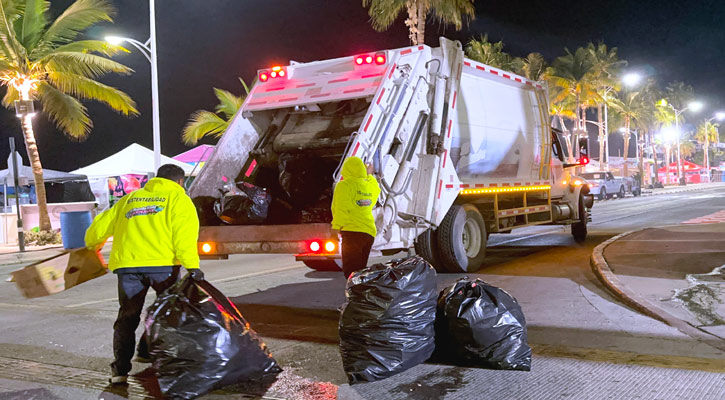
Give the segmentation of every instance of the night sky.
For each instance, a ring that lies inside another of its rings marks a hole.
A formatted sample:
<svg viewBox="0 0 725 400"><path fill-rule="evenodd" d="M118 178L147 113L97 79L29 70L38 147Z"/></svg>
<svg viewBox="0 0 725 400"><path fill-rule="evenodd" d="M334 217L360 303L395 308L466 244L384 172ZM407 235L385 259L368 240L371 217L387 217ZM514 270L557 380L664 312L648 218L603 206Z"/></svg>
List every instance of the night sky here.
<svg viewBox="0 0 725 400"><path fill-rule="evenodd" d="M244 91L236 78L242 77L250 84L257 69L294 60L303 62L349 55L380 49L408 46L407 32L402 18L387 32L378 34L369 27L367 11L361 7L361 0L157 0L157 26L162 137L162 154L172 156L188 149L180 141L180 133L190 113L198 109L212 109L216 103L211 87L218 87L238 93ZM550 60L563 53L564 46L573 49L592 41L618 47L621 58L628 60L631 69L650 74L661 84L678 79L690 84L709 107L703 112L709 115L720 106L721 91L725 84L722 64L725 57L725 3L717 1L666 2L646 0L569 1L486 0L477 5L477 18L459 33L451 28L443 29L432 22L428 26L426 43L436 45L439 34L463 41L488 32L490 40L503 40L507 51L518 57L537 50ZM150 68L147 60L134 49L131 54L118 56L117 60L136 70L132 76L103 78L103 82L125 90L136 101L141 114L132 120L118 115L99 104L86 103L95 126L88 139L80 143L72 142L56 131L42 114L35 118L36 134L44 168L69 171L100 160L135 142L151 148ZM128 36L144 42L148 37L148 2L144 0L115 0L118 11L114 24L99 25L88 32L88 37L100 39L109 34ZM0 114L0 164L4 165L9 153L7 137L14 136L27 163L19 123L13 112L4 109ZM52 0L52 9L56 14L73 2L68 0Z"/></svg>

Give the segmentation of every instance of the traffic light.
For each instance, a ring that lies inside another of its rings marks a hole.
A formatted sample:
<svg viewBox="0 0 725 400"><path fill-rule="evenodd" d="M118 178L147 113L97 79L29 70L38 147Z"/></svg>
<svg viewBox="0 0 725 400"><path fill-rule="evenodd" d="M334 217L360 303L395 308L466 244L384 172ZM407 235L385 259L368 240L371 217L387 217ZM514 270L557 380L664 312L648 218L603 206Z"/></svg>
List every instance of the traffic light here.
<svg viewBox="0 0 725 400"><path fill-rule="evenodd" d="M584 137L578 139L579 159L578 163L582 165L587 165L590 160L589 153L588 138Z"/></svg>

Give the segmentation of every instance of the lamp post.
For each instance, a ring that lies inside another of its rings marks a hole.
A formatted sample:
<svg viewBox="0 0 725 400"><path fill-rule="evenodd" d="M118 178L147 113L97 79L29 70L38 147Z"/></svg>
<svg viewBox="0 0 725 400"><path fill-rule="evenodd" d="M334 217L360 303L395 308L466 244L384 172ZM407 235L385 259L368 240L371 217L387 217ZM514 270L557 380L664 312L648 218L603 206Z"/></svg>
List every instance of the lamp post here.
<svg viewBox="0 0 725 400"><path fill-rule="evenodd" d="M630 134L634 134L637 147L637 155L639 167L640 181L640 185L642 185L644 181L643 155L644 145L644 136L640 137L638 134L638 129L630 130L628 133L626 127L622 127L618 130L625 135ZM627 163L629 158L626 156L624 162ZM625 149L625 153L628 153L627 149Z"/></svg>
<svg viewBox="0 0 725 400"><path fill-rule="evenodd" d="M154 173L159 169L161 160L161 148L159 106L158 76L157 53L155 19L155 0L149 0L150 26L150 37L145 43L131 38L114 36L107 36L105 40L112 44L118 45L124 42L128 42L139 50L147 59L151 65L152 114L153 141L154 161Z"/></svg>
<svg viewBox="0 0 725 400"><path fill-rule="evenodd" d="M675 128L678 132L677 139L677 175L679 183L683 182L682 181L682 172L681 157L680 146L679 123L679 115L685 111L690 110L694 112L697 112L702 109L703 103L697 101L693 101L689 103L684 109L678 110L671 104L664 99L659 102L659 105L669 107L675 112Z"/></svg>
<svg viewBox="0 0 725 400"><path fill-rule="evenodd" d="M704 159L705 166L709 176L710 172L709 153L709 132L706 130L705 135ZM705 129L707 129L709 123L716 119L722 121L725 117L725 112L716 112L714 116L708 119L705 125ZM719 142L719 136L718 139Z"/></svg>

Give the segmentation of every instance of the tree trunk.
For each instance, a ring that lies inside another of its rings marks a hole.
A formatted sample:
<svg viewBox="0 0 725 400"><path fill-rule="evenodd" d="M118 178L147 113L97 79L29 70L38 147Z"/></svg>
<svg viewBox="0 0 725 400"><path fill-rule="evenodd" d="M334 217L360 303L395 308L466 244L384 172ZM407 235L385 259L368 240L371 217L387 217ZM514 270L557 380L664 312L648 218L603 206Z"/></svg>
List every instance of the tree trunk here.
<svg viewBox="0 0 725 400"><path fill-rule="evenodd" d="M43 171L39 155L32 125L32 116L25 116L22 120L26 149L33 172L36 194L37 203L39 214L39 229L42 231L48 231L52 230L51 224L48 212L45 188L44 186Z"/></svg>
<svg viewBox="0 0 725 400"><path fill-rule="evenodd" d="M630 134L631 136L630 129L630 118L625 116L625 122L624 145L623 154L622 152L624 162L623 167L623 177L628 177L628 162L629 146Z"/></svg>
<svg viewBox="0 0 725 400"><path fill-rule="evenodd" d="M597 112L599 133L598 137L599 141L599 155L600 169L604 169L605 160L604 153L605 147L605 141L603 119L603 108L602 104L597 104Z"/></svg>
<svg viewBox="0 0 725 400"><path fill-rule="evenodd" d="M416 44L421 45L425 44L424 36L425 32L427 13L427 4L423 1L418 1L418 10L417 17L418 21L417 32L417 37Z"/></svg>
<svg viewBox="0 0 725 400"><path fill-rule="evenodd" d="M413 45L418 45L418 0L409 0L406 4L407 11L408 17L405 22L409 29L409 39Z"/></svg>
<svg viewBox="0 0 725 400"><path fill-rule="evenodd" d="M704 163L709 177L710 173L709 154L709 132L706 132L705 138L704 153Z"/></svg>

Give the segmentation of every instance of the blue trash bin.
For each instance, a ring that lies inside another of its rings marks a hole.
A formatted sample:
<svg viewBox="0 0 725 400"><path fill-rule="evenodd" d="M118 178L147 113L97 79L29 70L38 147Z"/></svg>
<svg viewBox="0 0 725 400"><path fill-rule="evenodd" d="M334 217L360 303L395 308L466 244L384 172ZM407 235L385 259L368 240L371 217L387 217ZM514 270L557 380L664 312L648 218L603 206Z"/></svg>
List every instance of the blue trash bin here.
<svg viewBox="0 0 725 400"><path fill-rule="evenodd" d="M79 211L75 212L60 212L61 234L64 249L71 249L85 247L85 233L92 222L91 211Z"/></svg>

